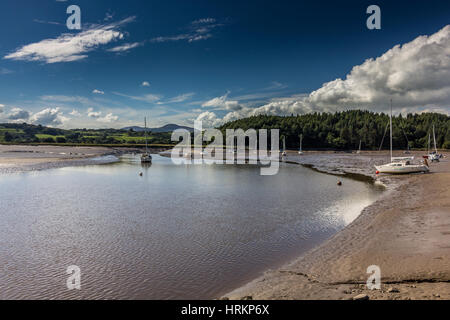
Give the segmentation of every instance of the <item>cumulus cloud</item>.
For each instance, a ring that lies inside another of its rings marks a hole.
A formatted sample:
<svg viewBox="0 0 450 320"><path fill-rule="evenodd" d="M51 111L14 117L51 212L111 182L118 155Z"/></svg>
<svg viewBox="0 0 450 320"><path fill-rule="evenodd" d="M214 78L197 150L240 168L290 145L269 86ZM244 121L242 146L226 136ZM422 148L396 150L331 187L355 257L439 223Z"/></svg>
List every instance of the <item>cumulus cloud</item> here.
<svg viewBox="0 0 450 320"><path fill-rule="evenodd" d="M4 107L6 107L2 104L0 104L0 113L3 113L4 111Z"/></svg>
<svg viewBox="0 0 450 320"><path fill-rule="evenodd" d="M34 114L30 117L30 121L34 124L39 124L45 126L58 126L69 120L69 118L63 116L63 115L59 108L47 108L43 110Z"/></svg>
<svg viewBox="0 0 450 320"><path fill-rule="evenodd" d="M203 103L201 107L209 107L221 109L232 110L238 110L242 108L238 101L234 100L229 100L228 97L229 93L226 94L220 97L217 97Z"/></svg>
<svg viewBox="0 0 450 320"><path fill-rule="evenodd" d="M118 116L111 114L113 113L108 113L106 116L98 118L97 120L98 122L109 123L116 122L118 120Z"/></svg>
<svg viewBox="0 0 450 320"><path fill-rule="evenodd" d="M19 120L24 121L29 119L30 115L31 114L27 111L20 108L13 108L8 115L8 119L11 120Z"/></svg>
<svg viewBox="0 0 450 320"><path fill-rule="evenodd" d="M94 118L98 118L101 117L102 113L99 111L100 112L95 112L93 108L88 108L87 113L88 117Z"/></svg>
<svg viewBox="0 0 450 320"><path fill-rule="evenodd" d="M223 122L221 119L217 118L216 114L213 112L207 111L202 113L197 117L196 121L202 121L202 126L205 128L213 128L221 125Z"/></svg>
<svg viewBox="0 0 450 320"><path fill-rule="evenodd" d="M72 112L69 113L70 115L78 117L82 115L81 114L78 110L73 109Z"/></svg>
<svg viewBox="0 0 450 320"><path fill-rule="evenodd" d="M3 58L7 59L29 61L41 61L49 64L53 63L74 61L81 60L87 57L87 53L102 45L105 45L116 40L120 40L124 38L124 34L118 30L119 26L134 20L134 17L130 17L119 22L106 25L95 26L79 33L69 33L63 34L54 39L47 39L34 43L26 45L9 54Z"/></svg>
<svg viewBox="0 0 450 320"><path fill-rule="evenodd" d="M302 94L284 98L274 99L265 105L255 108L244 107L226 114L221 121L225 122L260 114L282 115L301 114L312 112L332 112L350 109L368 109L376 111L387 111L392 98L394 109L400 112L419 112L427 110L450 114L450 24L430 36L420 36L408 43L401 45L397 45L379 57L366 60L363 64L354 67L344 79L337 79L323 84L321 88L308 94ZM202 106L206 107L223 106L227 100L225 96L210 100Z"/></svg>
<svg viewBox="0 0 450 320"><path fill-rule="evenodd" d="M92 93L97 94L104 95L104 91L98 90L99 89L94 89Z"/></svg>
<svg viewBox="0 0 450 320"><path fill-rule="evenodd" d="M143 81L145 82L142 82L141 86L146 87L150 87L150 83L147 81Z"/></svg>

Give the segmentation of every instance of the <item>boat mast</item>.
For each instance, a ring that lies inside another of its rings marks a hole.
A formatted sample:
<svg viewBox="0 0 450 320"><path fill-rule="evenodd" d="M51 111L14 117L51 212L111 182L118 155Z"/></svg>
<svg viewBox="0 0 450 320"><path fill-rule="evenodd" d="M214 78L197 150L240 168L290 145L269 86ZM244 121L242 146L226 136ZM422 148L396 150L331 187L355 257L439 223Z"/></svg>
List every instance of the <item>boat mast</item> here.
<svg viewBox="0 0 450 320"><path fill-rule="evenodd" d="M392 161L393 156L392 143L392 129L393 131L392 126L392 99L391 99L390 116L390 151L391 163Z"/></svg>
<svg viewBox="0 0 450 320"><path fill-rule="evenodd" d="M146 149L146 153L148 153L148 146L147 135L147 131L146 116L145 119L145 137Z"/></svg>
<svg viewBox="0 0 450 320"><path fill-rule="evenodd" d="M300 152L302 152L302 144L303 134L301 134L300 137Z"/></svg>
<svg viewBox="0 0 450 320"><path fill-rule="evenodd" d="M435 134L435 127L433 123L433 136L434 146L436 154L438 153L437 148Z"/></svg>

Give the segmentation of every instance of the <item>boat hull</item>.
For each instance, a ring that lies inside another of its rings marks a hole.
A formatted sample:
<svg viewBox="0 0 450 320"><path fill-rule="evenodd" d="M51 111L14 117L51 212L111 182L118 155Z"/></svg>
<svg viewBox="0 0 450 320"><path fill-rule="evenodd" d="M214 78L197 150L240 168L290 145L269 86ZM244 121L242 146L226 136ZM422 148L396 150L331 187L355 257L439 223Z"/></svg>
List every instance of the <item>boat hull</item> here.
<svg viewBox="0 0 450 320"><path fill-rule="evenodd" d="M380 173L395 174L406 174L415 173L428 172L429 170L428 166L422 165L411 165L407 166L401 166L397 167L385 166L375 166L376 170Z"/></svg>

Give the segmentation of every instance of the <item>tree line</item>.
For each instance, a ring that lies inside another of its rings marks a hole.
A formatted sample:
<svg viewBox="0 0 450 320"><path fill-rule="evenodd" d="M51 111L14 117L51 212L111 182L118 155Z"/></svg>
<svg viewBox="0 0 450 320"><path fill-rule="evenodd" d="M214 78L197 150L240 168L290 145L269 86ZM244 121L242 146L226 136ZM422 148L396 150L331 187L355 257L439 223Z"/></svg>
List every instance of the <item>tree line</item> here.
<svg viewBox="0 0 450 320"><path fill-rule="evenodd" d="M286 138L286 147L292 149L300 147L299 137L303 134L303 149L324 149L353 150L358 148L361 140L362 149L369 150L378 150L380 146L384 149L389 148L389 115L384 113L377 113L369 111L355 110L332 113L313 113L302 115L281 116L265 115L260 115L234 121L227 123L219 128L223 133L227 129L280 129L280 139ZM393 116L393 149L420 149L427 148L429 136L431 133L431 144L433 145L432 127L435 126L436 141L438 148L450 149L450 117L444 114L434 113L423 113Z"/></svg>

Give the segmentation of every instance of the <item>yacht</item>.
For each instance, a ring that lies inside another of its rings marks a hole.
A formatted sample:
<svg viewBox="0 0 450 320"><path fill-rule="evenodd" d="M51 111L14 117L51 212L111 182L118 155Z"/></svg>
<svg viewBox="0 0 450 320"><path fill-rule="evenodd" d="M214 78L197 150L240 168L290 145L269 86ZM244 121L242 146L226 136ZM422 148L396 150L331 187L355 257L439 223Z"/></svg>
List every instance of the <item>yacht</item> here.
<svg viewBox="0 0 450 320"><path fill-rule="evenodd" d="M390 128L390 157L391 161L390 163L378 166L375 166L377 174L381 173L394 174L404 174L411 173L428 172L429 170L428 166L424 164L412 164L413 157L401 157L397 158L393 157L392 144L392 101L391 99Z"/></svg>
<svg viewBox="0 0 450 320"><path fill-rule="evenodd" d="M149 152L148 149L147 129L146 119L145 117L145 141L146 145L145 154L144 152L141 156L141 163L151 163L152 161L152 157Z"/></svg>

